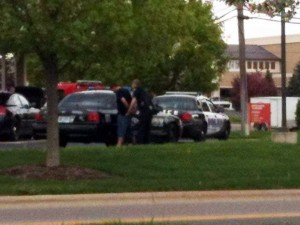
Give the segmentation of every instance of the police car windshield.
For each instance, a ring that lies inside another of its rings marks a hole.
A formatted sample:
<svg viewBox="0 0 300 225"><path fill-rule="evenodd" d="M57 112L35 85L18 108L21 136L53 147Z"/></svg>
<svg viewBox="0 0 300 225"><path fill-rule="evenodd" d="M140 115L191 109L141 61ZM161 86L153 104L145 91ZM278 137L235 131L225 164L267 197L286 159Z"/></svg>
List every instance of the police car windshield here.
<svg viewBox="0 0 300 225"><path fill-rule="evenodd" d="M156 104L163 108L164 109L184 110L198 110L195 99L185 96L161 96L159 97L154 98L154 104Z"/></svg>
<svg viewBox="0 0 300 225"><path fill-rule="evenodd" d="M84 109L88 110L107 109L115 109L117 108L115 94L111 93L96 93L90 92L92 93L75 93L67 96L60 102L59 107L60 108L67 108L71 110L74 109Z"/></svg>

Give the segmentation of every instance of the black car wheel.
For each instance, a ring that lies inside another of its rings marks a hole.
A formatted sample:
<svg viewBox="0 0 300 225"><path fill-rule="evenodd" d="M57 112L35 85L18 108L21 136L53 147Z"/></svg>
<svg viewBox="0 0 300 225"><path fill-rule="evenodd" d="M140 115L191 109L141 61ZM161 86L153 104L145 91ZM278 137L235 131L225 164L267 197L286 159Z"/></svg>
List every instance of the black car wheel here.
<svg viewBox="0 0 300 225"><path fill-rule="evenodd" d="M9 137L9 140L12 141L18 141L20 136L19 134L20 130L20 124L18 120L16 119L14 122L12 127L11 130Z"/></svg>
<svg viewBox="0 0 300 225"><path fill-rule="evenodd" d="M204 122L203 123L203 127L202 125L201 131L199 131L197 135L194 137L194 141L196 142L205 141L206 139L207 124Z"/></svg>
<svg viewBox="0 0 300 225"><path fill-rule="evenodd" d="M201 132L198 133L197 136L194 137L194 141L197 142L205 141L206 137L205 138L205 133L202 129Z"/></svg>
<svg viewBox="0 0 300 225"><path fill-rule="evenodd" d="M38 140L43 139L43 137L39 135L35 132L33 132L33 138L34 140Z"/></svg>
<svg viewBox="0 0 300 225"><path fill-rule="evenodd" d="M222 132L219 137L220 140L227 140L229 138L230 132L230 127L229 123L226 123L224 128Z"/></svg>
<svg viewBox="0 0 300 225"><path fill-rule="evenodd" d="M68 142L68 141L67 137L63 136L60 136L59 141L59 146L64 148L65 147L67 146Z"/></svg>
<svg viewBox="0 0 300 225"><path fill-rule="evenodd" d="M109 138L105 141L105 145L108 146L112 146L117 144L117 140L114 138Z"/></svg>
<svg viewBox="0 0 300 225"><path fill-rule="evenodd" d="M169 142L173 142L173 143L178 141L178 130L175 124L174 125L173 123L169 125L168 130L168 134L167 141Z"/></svg>
<svg viewBox="0 0 300 225"><path fill-rule="evenodd" d="M108 129L105 139L105 141L104 141L107 147L108 146L112 146L117 144L117 135L116 130L112 129Z"/></svg>

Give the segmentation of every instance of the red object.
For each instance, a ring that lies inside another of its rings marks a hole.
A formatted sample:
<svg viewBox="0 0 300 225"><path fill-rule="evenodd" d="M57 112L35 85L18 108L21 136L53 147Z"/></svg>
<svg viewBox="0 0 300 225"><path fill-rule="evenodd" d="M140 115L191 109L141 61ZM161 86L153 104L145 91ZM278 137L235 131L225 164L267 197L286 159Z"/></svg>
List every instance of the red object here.
<svg viewBox="0 0 300 225"><path fill-rule="evenodd" d="M190 113L186 112L182 114L181 113L180 119L185 122L193 120L192 119L192 115Z"/></svg>
<svg viewBox="0 0 300 225"><path fill-rule="evenodd" d="M88 121L98 123L100 121L100 117L98 113L96 112L90 112L88 115Z"/></svg>
<svg viewBox="0 0 300 225"><path fill-rule="evenodd" d="M249 113L248 111L249 119L249 123L253 123L264 124L262 123L268 124L268 127L272 126L271 125L271 107L269 103L250 103L249 102L248 107Z"/></svg>
<svg viewBox="0 0 300 225"><path fill-rule="evenodd" d="M63 96L65 96L69 94L74 93L76 89L76 85L78 84L74 83L65 82L61 82L57 84L57 88L58 90L62 90L63 92Z"/></svg>
<svg viewBox="0 0 300 225"><path fill-rule="evenodd" d="M5 107L1 106L0 107L0 116L5 116L7 111L7 109Z"/></svg>
<svg viewBox="0 0 300 225"><path fill-rule="evenodd" d="M77 92L88 90L102 90L106 89L104 85L103 85L101 81L85 80L79 80L76 82L61 82L57 84L57 90L63 91L63 96L65 96L72 93Z"/></svg>
<svg viewBox="0 0 300 225"><path fill-rule="evenodd" d="M38 113L36 114L35 115L35 120L38 121L43 121L43 117L42 113Z"/></svg>

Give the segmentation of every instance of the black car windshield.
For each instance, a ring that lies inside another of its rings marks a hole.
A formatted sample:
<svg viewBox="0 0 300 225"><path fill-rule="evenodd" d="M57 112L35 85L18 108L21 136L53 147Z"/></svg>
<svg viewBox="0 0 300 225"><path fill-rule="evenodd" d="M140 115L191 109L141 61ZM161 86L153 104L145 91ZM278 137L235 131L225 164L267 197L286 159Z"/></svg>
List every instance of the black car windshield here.
<svg viewBox="0 0 300 225"><path fill-rule="evenodd" d="M5 106L8 100L11 95L10 93L0 93L0 104L1 106Z"/></svg>
<svg viewBox="0 0 300 225"><path fill-rule="evenodd" d="M110 110L112 109L116 109L116 99L115 94L111 93L96 93L90 92L92 93L77 93L66 96L59 104L59 108L78 109L97 110L102 109L106 109Z"/></svg>
<svg viewBox="0 0 300 225"><path fill-rule="evenodd" d="M154 98L154 104L156 104L163 108L164 109L168 109L187 110L198 110L195 99L193 98L186 97L182 96L165 96L163 97L158 97Z"/></svg>

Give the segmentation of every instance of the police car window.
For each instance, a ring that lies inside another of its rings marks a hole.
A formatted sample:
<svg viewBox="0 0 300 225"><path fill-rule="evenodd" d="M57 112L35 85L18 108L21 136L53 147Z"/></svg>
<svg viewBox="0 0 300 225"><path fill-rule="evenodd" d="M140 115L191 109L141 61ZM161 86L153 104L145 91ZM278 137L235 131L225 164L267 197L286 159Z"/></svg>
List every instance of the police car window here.
<svg viewBox="0 0 300 225"><path fill-rule="evenodd" d="M101 93L97 94L93 93L83 94L77 93L79 94L73 94L66 97L60 102L59 107L74 109L85 109L89 110L108 109L115 109L117 108L116 103L116 99L115 94L107 93Z"/></svg>
<svg viewBox="0 0 300 225"><path fill-rule="evenodd" d="M202 102L202 110L205 112L210 112L210 109L207 103L208 102Z"/></svg>
<svg viewBox="0 0 300 225"><path fill-rule="evenodd" d="M177 96L175 98L175 96L173 97L162 97L154 98L154 104L156 104L163 108L164 109L190 110L198 110L196 102L194 98L189 98Z"/></svg>
<svg viewBox="0 0 300 225"><path fill-rule="evenodd" d="M210 108L212 112L216 112L216 109L215 104L214 106L211 102L207 102L209 107L210 107Z"/></svg>

